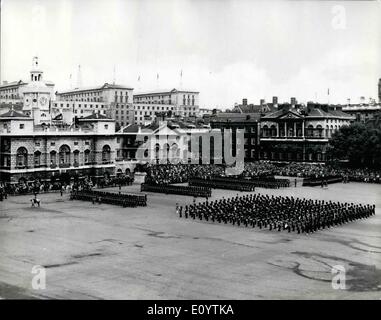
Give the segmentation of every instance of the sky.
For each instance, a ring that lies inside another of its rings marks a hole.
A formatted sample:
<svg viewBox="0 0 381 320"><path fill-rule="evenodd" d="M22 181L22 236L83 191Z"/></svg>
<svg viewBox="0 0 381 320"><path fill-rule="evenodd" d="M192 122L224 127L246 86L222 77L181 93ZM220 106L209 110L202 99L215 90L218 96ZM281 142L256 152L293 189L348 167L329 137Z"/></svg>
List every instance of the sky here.
<svg viewBox="0 0 381 320"><path fill-rule="evenodd" d="M353 1L275 0L269 1L185 0L1 0L1 80L13 81L28 78L33 56L38 56L46 80L54 81L57 91L83 86L94 86L114 82L132 87L137 92L177 88L200 91L200 107L213 108L231 108L245 98L251 103L258 104L261 98L271 102L272 96L277 96L280 102L290 101L291 96L302 102L311 101L337 103L358 102L360 96L377 98L377 83L381 75L381 1ZM78 69L81 65L81 81L78 81Z"/></svg>

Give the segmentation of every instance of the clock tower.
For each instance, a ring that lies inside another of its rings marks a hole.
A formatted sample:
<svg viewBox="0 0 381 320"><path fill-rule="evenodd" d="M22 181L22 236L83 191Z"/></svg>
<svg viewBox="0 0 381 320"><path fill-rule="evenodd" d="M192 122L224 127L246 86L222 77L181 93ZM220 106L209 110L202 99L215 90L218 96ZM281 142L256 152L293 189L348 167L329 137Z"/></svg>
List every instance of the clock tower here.
<svg viewBox="0 0 381 320"><path fill-rule="evenodd" d="M49 111L50 99L50 90L43 81L43 71L39 68L38 57L33 57L32 68L30 72L30 82L23 89L23 109L24 113L32 117L35 125L43 124L43 123L47 124L50 123L50 115Z"/></svg>

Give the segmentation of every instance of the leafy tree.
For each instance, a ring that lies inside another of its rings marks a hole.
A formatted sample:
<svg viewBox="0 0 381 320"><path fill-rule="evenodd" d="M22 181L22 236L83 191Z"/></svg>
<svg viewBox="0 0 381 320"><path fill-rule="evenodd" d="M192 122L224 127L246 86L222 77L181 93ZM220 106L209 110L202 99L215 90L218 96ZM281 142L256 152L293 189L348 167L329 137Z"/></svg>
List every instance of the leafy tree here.
<svg viewBox="0 0 381 320"><path fill-rule="evenodd" d="M348 160L353 166L362 166L366 165L380 167L381 165L381 130L376 128L369 127L363 124L355 123L348 126L344 126L334 133L331 138L328 153L334 160Z"/></svg>

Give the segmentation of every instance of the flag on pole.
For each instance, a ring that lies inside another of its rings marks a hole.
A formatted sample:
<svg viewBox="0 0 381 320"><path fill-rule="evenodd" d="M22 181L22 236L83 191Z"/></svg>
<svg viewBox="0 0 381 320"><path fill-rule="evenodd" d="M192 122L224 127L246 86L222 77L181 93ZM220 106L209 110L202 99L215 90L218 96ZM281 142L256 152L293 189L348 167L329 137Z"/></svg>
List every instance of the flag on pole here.
<svg viewBox="0 0 381 320"><path fill-rule="evenodd" d="M330 93L330 89L328 88L327 94L329 95Z"/></svg>

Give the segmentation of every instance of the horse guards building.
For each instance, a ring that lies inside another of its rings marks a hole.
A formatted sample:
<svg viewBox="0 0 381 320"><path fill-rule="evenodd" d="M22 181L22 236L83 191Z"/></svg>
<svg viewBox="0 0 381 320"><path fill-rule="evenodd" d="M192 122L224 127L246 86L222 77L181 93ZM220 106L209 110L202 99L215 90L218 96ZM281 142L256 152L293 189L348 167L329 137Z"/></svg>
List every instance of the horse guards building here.
<svg viewBox="0 0 381 320"><path fill-rule="evenodd" d="M113 177L122 174L130 174L140 164L153 160L157 163L176 162L189 162L193 159L201 159L202 147L190 151L190 135L209 136L231 130L233 136L232 151L234 156L236 129L242 129L244 133L245 160L300 161L321 162L327 160L325 153L330 138L335 130L356 120L356 116L343 111L341 106L316 105L300 106L293 97L290 104L278 104L277 99L273 98L273 103L267 104L262 100L260 106L248 105L246 98L230 112L213 113L202 109L202 118L199 106L199 92L176 89L133 94L133 88L119 85L106 83L97 87L73 89L61 92L54 92L54 83L44 80L44 74L39 65L38 58L34 56L28 81L4 82L0 87L0 182L16 183L38 179L48 180L63 174L74 176L89 176L95 178ZM145 149L142 156L138 151L143 145ZM211 154L211 162L216 161ZM375 109L379 104L370 108Z"/></svg>

